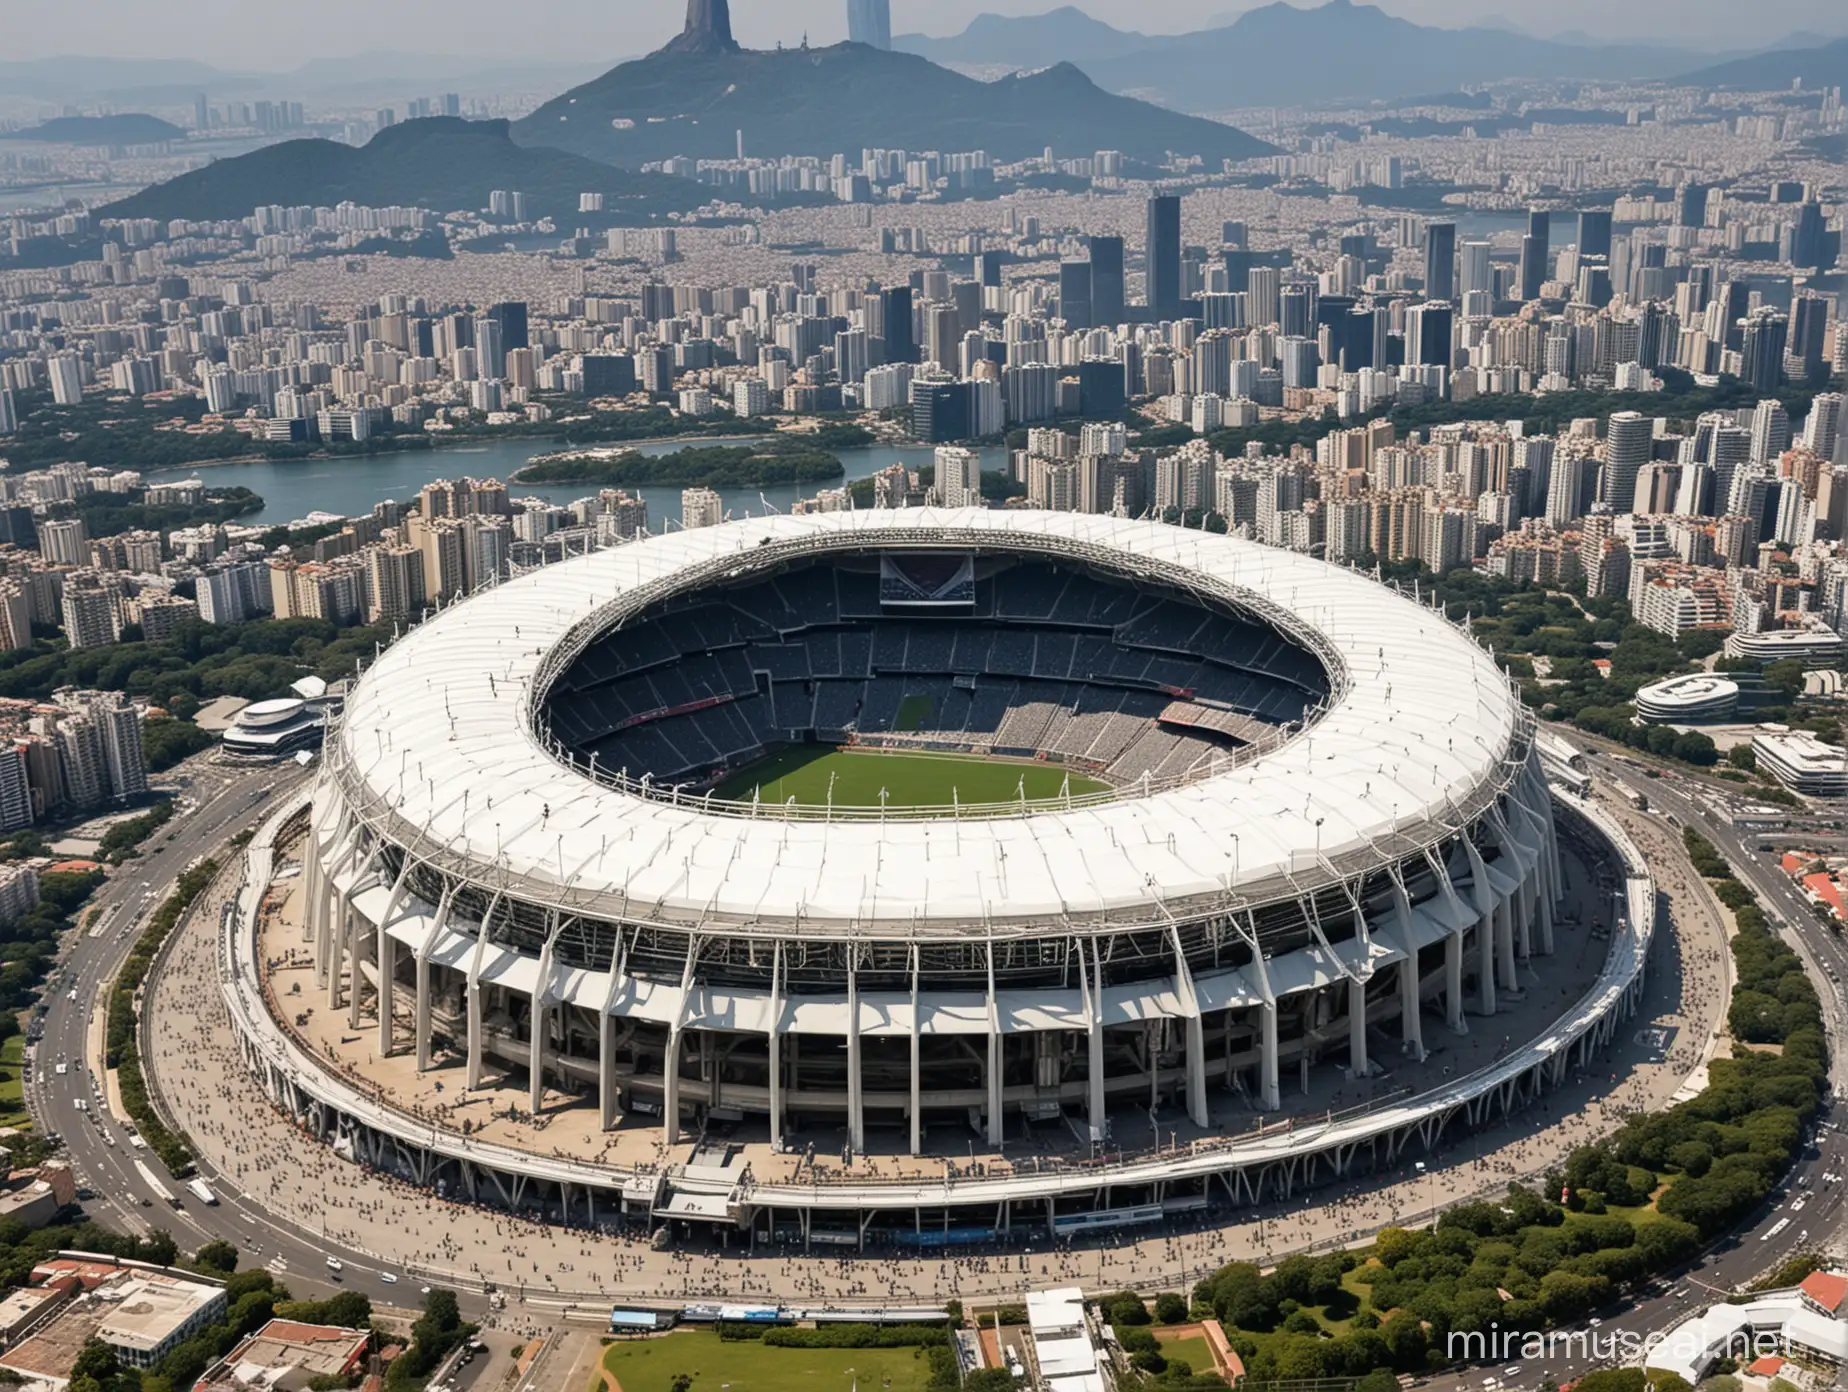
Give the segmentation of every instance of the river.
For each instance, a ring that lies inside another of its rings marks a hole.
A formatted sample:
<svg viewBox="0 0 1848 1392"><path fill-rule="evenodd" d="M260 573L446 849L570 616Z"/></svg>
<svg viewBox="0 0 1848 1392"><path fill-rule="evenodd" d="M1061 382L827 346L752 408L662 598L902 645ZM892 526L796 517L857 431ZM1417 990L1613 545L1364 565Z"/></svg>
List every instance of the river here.
<svg viewBox="0 0 1848 1392"><path fill-rule="evenodd" d="M301 520L314 511L350 516L368 514L383 499L411 499L432 479L465 477L507 479L534 456L552 451L553 443L542 439L523 438L443 447L433 450L293 461L268 461L160 471L146 475L150 482L199 476L211 487L243 486L264 497L264 509L240 521L275 525ZM897 462L915 470L934 459L931 447L874 445L834 451L845 466L844 482L868 477ZM720 489L726 508L739 517L764 513L764 500L779 511L836 483L812 483L757 489ZM658 531L667 519L680 517L680 488L628 489L648 501L651 527ZM535 496L563 505L599 491L591 485L545 486L508 484L513 498ZM632 446L643 455L662 455L688 446L686 440ZM979 451L985 471L1004 467L1006 451L990 447Z"/></svg>

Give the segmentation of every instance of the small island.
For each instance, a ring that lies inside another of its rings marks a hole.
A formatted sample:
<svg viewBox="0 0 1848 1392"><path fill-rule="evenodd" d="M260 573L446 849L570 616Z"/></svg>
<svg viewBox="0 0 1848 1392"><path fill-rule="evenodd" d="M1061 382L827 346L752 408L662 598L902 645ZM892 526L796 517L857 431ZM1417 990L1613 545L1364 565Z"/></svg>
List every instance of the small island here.
<svg viewBox="0 0 1848 1392"><path fill-rule="evenodd" d="M583 450L540 456L513 474L511 482L523 485L583 485L587 486L744 488L837 481L846 473L840 458L806 439L779 438L740 445L692 446L661 456L646 456L635 450Z"/></svg>

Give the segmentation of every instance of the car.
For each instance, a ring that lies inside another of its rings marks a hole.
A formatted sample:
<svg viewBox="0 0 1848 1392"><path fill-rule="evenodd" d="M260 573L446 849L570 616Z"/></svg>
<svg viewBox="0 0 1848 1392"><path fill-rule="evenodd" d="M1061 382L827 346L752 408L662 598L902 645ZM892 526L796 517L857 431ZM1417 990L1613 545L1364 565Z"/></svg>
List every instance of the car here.
<svg viewBox="0 0 1848 1392"><path fill-rule="evenodd" d="M420 1288L420 1294L427 1297L433 1293L433 1288L427 1285Z"/></svg>
<svg viewBox="0 0 1848 1392"><path fill-rule="evenodd" d="M1503 1376L1507 1378L1517 1377L1521 1373L1522 1369L1521 1365L1516 1365L1508 1367L1504 1371Z"/></svg>
<svg viewBox="0 0 1848 1392"><path fill-rule="evenodd" d="M68 1074L68 1064L61 1062L56 1065L56 1074L59 1076L64 1076Z"/></svg>
<svg viewBox="0 0 1848 1392"><path fill-rule="evenodd" d="M325 1260L326 1267L333 1272L340 1272L344 1270L343 1263L338 1259L329 1255Z"/></svg>
<svg viewBox="0 0 1848 1392"><path fill-rule="evenodd" d="M380 1272L380 1278L384 1283L391 1284L396 1284L399 1279L396 1274L389 1272Z"/></svg>

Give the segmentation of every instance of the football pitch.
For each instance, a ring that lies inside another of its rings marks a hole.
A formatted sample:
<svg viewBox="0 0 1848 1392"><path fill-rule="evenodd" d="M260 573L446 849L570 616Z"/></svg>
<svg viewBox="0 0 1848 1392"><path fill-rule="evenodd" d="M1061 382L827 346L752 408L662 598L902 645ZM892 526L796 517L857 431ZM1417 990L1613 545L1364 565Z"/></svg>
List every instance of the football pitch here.
<svg viewBox="0 0 1848 1392"><path fill-rule="evenodd" d="M887 753L838 749L821 745L792 748L732 775L714 791L721 798L750 801L755 791L762 802L823 806L831 800L835 806L879 807L883 789L887 808L950 806L953 800L966 804L1010 802L1020 797L1023 783L1027 801L1057 799L1065 789L1066 770L1054 765L935 753ZM1109 784L1072 772L1068 791L1073 796L1109 791Z"/></svg>

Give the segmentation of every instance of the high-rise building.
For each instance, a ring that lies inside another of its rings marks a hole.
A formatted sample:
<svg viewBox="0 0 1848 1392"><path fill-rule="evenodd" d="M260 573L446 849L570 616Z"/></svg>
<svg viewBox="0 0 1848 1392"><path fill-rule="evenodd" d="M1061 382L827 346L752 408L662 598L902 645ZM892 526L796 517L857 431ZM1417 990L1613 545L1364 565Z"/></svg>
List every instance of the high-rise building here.
<svg viewBox="0 0 1848 1392"><path fill-rule="evenodd" d="M1577 249L1581 260L1588 257L1602 257L1607 259L1611 256L1613 241L1613 215L1611 209L1599 210L1584 210L1578 215L1577 232Z"/></svg>
<svg viewBox="0 0 1848 1392"><path fill-rule="evenodd" d="M45 560L53 564L79 566L88 562L88 535L84 520L79 518L46 521L37 527L41 553Z"/></svg>
<svg viewBox="0 0 1848 1392"><path fill-rule="evenodd" d="M1654 421L1634 411L1616 412L1610 417L1607 434L1605 463L1599 477L1599 498L1615 513L1629 513L1635 505L1637 478L1640 468L1650 460L1653 446Z"/></svg>
<svg viewBox="0 0 1848 1392"><path fill-rule="evenodd" d="M1093 236L1089 240L1091 323L1113 329L1124 320L1125 300L1124 242L1120 236Z"/></svg>
<svg viewBox="0 0 1848 1392"><path fill-rule="evenodd" d="M8 389L0 388L0 437L16 433L18 423L15 402L12 392Z"/></svg>
<svg viewBox="0 0 1848 1392"><path fill-rule="evenodd" d="M1451 364L1454 313L1450 303L1433 302L1413 306L1407 311L1406 356L1408 364L1447 367Z"/></svg>
<svg viewBox="0 0 1848 1392"><path fill-rule="evenodd" d="M61 405L81 405L83 390L81 361L73 355L67 353L54 356L48 360L46 365L55 403Z"/></svg>
<svg viewBox="0 0 1848 1392"><path fill-rule="evenodd" d="M1451 301L1455 293L1456 224L1447 222L1435 222L1426 226L1424 289L1425 298L1429 301Z"/></svg>
<svg viewBox="0 0 1848 1392"><path fill-rule="evenodd" d="M68 643L74 649L106 646L118 642L121 629L121 609L117 594L101 587L93 577L82 578L74 576L66 582L62 598L63 622Z"/></svg>
<svg viewBox="0 0 1848 1392"><path fill-rule="evenodd" d="M716 491L703 487L693 487L682 490L682 527L689 530L719 525L724 519L723 500Z"/></svg>
<svg viewBox="0 0 1848 1392"><path fill-rule="evenodd" d="M1087 261L1070 260L1061 263L1059 278L1059 316L1069 328L1082 329L1092 325L1091 264Z"/></svg>
<svg viewBox="0 0 1848 1392"><path fill-rule="evenodd" d="M1147 300L1151 319L1170 320L1180 317L1182 293L1182 262L1181 201L1179 195L1158 195L1148 199L1146 251L1147 275Z"/></svg>
<svg viewBox="0 0 1848 1392"><path fill-rule="evenodd" d="M1542 210L1532 210L1529 214L1528 233L1522 238L1520 267L1521 297L1524 302L1539 299L1543 285L1550 276L1550 214Z"/></svg>
<svg viewBox="0 0 1848 1392"><path fill-rule="evenodd" d="M1473 292L1493 294L1495 281L1491 259L1491 244L1485 240L1472 240L1462 243L1460 268L1461 294L1466 297Z"/></svg>
<svg viewBox="0 0 1848 1392"><path fill-rule="evenodd" d="M847 6L850 41L885 50L892 48L890 0L848 0Z"/></svg>
<svg viewBox="0 0 1848 1392"><path fill-rule="evenodd" d="M940 504L945 507L982 507L980 456L975 450L956 446L940 446L934 451L935 485Z"/></svg>
<svg viewBox="0 0 1848 1392"><path fill-rule="evenodd" d="M881 321L884 350L884 360L886 364L913 363L918 361L913 315L912 289L908 286L887 287L881 291Z"/></svg>
<svg viewBox="0 0 1848 1392"><path fill-rule="evenodd" d="M1788 336L1789 321L1783 314L1769 309L1760 309L1752 314L1745 324L1741 345L1742 361L1740 376L1742 381L1761 394L1768 394L1776 389L1783 381L1783 359Z"/></svg>

